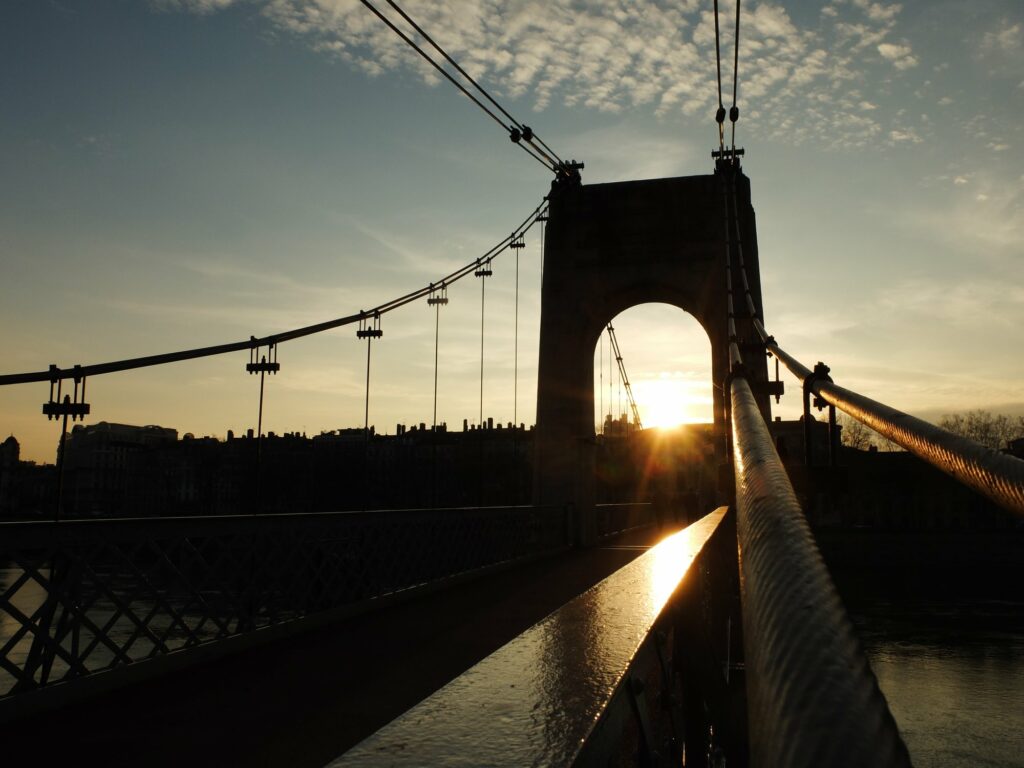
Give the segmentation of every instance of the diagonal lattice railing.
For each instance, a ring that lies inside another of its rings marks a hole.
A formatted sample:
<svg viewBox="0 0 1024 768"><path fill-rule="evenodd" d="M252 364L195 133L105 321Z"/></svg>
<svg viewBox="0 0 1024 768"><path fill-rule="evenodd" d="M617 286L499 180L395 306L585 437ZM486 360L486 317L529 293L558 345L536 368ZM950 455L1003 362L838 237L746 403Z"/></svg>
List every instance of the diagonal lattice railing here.
<svg viewBox="0 0 1024 768"><path fill-rule="evenodd" d="M567 544L565 511L557 508L500 507L234 517L132 519L0 524L0 705L18 695L277 625L350 607L463 573L560 549Z"/></svg>

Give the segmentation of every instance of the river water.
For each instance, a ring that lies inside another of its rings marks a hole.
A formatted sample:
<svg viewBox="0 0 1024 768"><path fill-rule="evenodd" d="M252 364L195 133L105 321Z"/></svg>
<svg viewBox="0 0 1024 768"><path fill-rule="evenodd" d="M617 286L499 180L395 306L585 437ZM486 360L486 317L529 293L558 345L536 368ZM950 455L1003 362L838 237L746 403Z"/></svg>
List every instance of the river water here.
<svg viewBox="0 0 1024 768"><path fill-rule="evenodd" d="M916 766L923 768L1021 768L1024 764L1024 602L1016 599L873 597L846 600L873 668Z"/></svg>

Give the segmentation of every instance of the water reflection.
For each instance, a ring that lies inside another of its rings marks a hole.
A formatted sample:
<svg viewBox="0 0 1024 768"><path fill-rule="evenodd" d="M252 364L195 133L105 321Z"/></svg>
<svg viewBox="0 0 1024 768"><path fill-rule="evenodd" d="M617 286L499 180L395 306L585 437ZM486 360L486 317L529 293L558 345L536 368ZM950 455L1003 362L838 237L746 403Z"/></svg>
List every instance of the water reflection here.
<svg viewBox="0 0 1024 768"><path fill-rule="evenodd" d="M937 601L859 600L852 610L869 659L916 764L936 768L950 768L968 765L990 768L1009 768L1024 765L1024 602L1012 601L952 599Z"/></svg>
<svg viewBox="0 0 1024 768"><path fill-rule="evenodd" d="M188 644L221 636L222 631L216 622L210 621L190 593L173 591L173 585L148 586L156 597L144 594L139 588L139 573L94 566L89 574L76 582L76 602L83 618L71 622L69 633L62 637L61 645L67 650L78 647L78 660L87 671L99 671L115 665L122 654L136 660L150 657L158 645L167 651L180 649ZM13 667L23 669L31 651L34 637L32 631L23 631L24 623L20 616L32 619L47 599L47 589L32 573L49 583L51 570L44 567L27 575L25 570L7 561L0 570L0 594L6 594L12 610L0 606L0 656ZM8 668L0 666L0 698L10 694L17 679ZM50 682L61 679L70 669L66 659L59 656L51 660ZM56 611L50 630L52 636L64 607L63 603ZM35 616L34 624L39 625L40 617ZM40 680L38 668L34 679Z"/></svg>
<svg viewBox="0 0 1024 768"><path fill-rule="evenodd" d="M8 598L13 608L22 614L30 617L44 603L46 590L35 579L27 579ZM22 626L22 622L5 609L0 608L0 649L6 648L8 644L18 633ZM25 663L31 646L32 638L31 633L25 633L3 656L14 665L20 667ZM24 571L20 568L11 567L8 562L6 567L0 568L0 594L6 594L22 578ZM0 668L0 695L7 693L16 680L6 669ZM49 569L41 569L41 575L45 578L49 578Z"/></svg>

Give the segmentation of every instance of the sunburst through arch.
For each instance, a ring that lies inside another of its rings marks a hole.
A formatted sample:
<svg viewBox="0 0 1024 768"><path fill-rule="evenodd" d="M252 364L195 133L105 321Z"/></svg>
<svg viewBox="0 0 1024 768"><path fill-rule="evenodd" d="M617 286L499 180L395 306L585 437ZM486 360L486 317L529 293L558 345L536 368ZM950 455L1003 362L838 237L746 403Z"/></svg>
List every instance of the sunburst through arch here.
<svg viewBox="0 0 1024 768"><path fill-rule="evenodd" d="M648 303L631 307L612 319L624 364L644 428L672 428L691 423L709 423L713 420L712 399L711 348L707 334L695 318L676 307L661 303ZM624 431L626 418L632 427L628 394L621 378L606 330L594 348L594 421L596 434Z"/></svg>

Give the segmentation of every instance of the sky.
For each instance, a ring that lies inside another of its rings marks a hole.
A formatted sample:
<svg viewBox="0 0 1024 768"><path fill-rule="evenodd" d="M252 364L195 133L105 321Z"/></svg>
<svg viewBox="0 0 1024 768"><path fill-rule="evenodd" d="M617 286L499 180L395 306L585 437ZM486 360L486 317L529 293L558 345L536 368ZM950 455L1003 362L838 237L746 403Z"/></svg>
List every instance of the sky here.
<svg viewBox="0 0 1024 768"><path fill-rule="evenodd" d="M0 374L91 363L244 339L349 314L422 286L485 252L531 212L549 189L550 174L511 144L502 130L424 64L357 0L7 0L0 16ZM784 348L808 364L828 362L837 383L924 418L975 408L1024 414L1024 119L1024 4L1020 0L760 2L742 4L737 133L756 208L766 324ZM597 0L404 0L408 13L560 155L585 161L584 183L711 173L716 134L712 3ZM243 370L249 355L238 354L89 379L90 421L157 424L200 435L255 427L259 382ZM313 433L363 424L366 344L345 328L280 346L281 373L267 380L264 429ZM614 320L626 365L647 423L660 421L668 394L682 420L710 420L710 346L696 321L676 308L644 304ZM541 262L539 232L533 230L519 258L519 362L515 362L515 260L502 255L485 290L484 413L498 421L534 421ZM384 317L384 337L372 347L370 419L382 432L432 419L434 316L423 301ZM441 315L438 419L457 429L479 414L480 284L471 278L452 287ZM47 384L0 387L0 433L16 435L26 459L53 461L60 428L41 415ZM791 378L778 415L798 414L798 391ZM722 0L724 50L732 52L732 3Z"/></svg>

